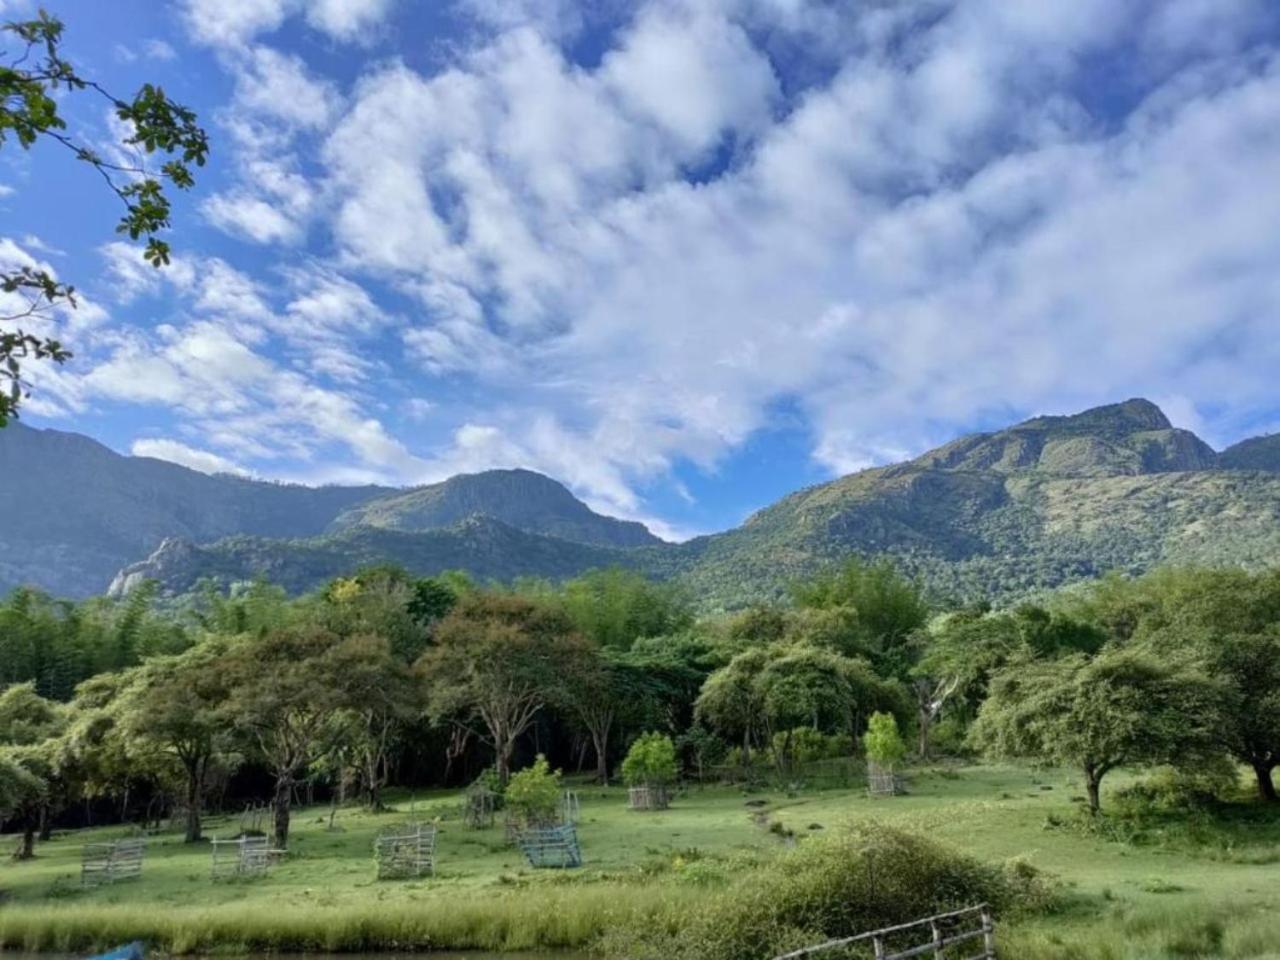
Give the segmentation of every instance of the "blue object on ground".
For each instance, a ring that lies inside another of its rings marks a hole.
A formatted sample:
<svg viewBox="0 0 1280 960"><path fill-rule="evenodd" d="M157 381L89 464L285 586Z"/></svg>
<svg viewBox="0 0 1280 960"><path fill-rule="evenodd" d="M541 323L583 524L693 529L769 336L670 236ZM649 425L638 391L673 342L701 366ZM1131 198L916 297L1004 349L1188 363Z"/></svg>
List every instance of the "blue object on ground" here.
<svg viewBox="0 0 1280 960"><path fill-rule="evenodd" d="M128 944L89 959L90 960L144 960L145 956L144 946L140 940Z"/></svg>

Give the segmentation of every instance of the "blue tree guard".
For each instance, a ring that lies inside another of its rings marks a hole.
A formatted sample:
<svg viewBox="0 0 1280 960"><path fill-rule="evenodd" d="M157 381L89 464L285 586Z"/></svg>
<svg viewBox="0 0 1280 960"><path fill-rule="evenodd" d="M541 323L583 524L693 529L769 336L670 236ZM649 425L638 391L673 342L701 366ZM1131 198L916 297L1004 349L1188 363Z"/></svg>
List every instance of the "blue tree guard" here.
<svg viewBox="0 0 1280 960"><path fill-rule="evenodd" d="M520 832L517 842L533 868L574 868L582 865L582 855L575 828L571 823L557 826L528 828Z"/></svg>

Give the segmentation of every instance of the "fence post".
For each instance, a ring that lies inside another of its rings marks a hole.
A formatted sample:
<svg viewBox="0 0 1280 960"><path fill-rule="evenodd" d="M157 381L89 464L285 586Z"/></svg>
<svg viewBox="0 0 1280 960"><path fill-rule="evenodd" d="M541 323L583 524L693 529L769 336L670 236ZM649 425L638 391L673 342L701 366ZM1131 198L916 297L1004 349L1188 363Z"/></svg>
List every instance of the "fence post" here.
<svg viewBox="0 0 1280 960"><path fill-rule="evenodd" d="M981 911L982 927L984 938L984 960L996 960L996 946L994 932L994 924L990 908L984 904Z"/></svg>
<svg viewBox="0 0 1280 960"><path fill-rule="evenodd" d="M875 936L873 940L874 955L877 960L883 960L886 956L884 943L881 937Z"/></svg>
<svg viewBox="0 0 1280 960"><path fill-rule="evenodd" d="M936 919L930 921L935 957L943 957L943 937L940 925Z"/></svg>

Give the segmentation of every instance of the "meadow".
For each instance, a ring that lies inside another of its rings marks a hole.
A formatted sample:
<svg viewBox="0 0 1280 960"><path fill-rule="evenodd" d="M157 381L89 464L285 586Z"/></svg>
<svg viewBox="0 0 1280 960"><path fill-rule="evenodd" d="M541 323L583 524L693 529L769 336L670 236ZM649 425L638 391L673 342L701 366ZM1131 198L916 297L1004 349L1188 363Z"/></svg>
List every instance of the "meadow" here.
<svg viewBox="0 0 1280 960"><path fill-rule="evenodd" d="M78 876L81 844L122 835L122 828L65 832L40 847L36 861L0 865L0 946L27 951L79 951L136 938L171 952L422 950L585 951L608 930L624 924L676 924L748 870L846 824L871 819L918 831L987 861L1025 860L1056 878L1061 891L1054 911L1001 926L1002 954L1026 960L1155 960L1197 957L1264 958L1280 956L1280 815L1243 824L1177 824L1135 840L1087 834L1075 826L1081 786L1069 772L1049 773L1008 766L944 766L914 771L909 795L870 799L858 784L821 789L689 788L663 813L628 812L623 789L579 785L584 868L572 871L533 871L503 839L501 825L475 832L462 826L457 792L392 796L394 810L376 816L356 808L340 809L331 832L326 807L300 810L288 859L263 879L212 882L208 844L184 845L178 832L152 837L142 879L83 891ZM379 828L410 816L440 822L436 877L417 881L379 881L374 878L371 844ZM209 835L232 836L240 820L210 818ZM1118 774L1111 791L1132 778Z"/></svg>

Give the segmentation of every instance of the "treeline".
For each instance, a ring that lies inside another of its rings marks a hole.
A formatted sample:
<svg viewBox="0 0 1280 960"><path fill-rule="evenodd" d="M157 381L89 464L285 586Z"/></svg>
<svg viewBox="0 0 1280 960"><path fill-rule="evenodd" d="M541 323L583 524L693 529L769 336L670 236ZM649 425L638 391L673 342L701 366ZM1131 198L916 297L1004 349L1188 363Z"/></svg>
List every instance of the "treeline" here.
<svg viewBox="0 0 1280 960"><path fill-rule="evenodd" d="M202 813L212 797L270 791L277 844L288 841L290 811L301 788L341 801L357 795L376 810L386 786L460 783L481 775L500 789L539 753L569 769L590 766L607 782L632 744L675 760L689 777L717 771L796 778L817 761L872 753L883 761L902 753L900 732L911 736L917 754L966 752L1076 766L1084 779L1092 812L1100 810L1102 778L1118 766L1168 764L1201 770L1249 766L1261 797L1275 799L1272 773L1280 756L1280 571L1169 570L1134 580L1111 578L1012 609L931 609L920 588L889 564L852 561L836 572L794 585L787 602L700 621L680 589L618 570L598 571L560 585L530 581L502 589L478 586L460 574L416 579L395 568L371 568L297 600L262 582L224 592L210 586L162 610L145 590L120 603L63 604L27 590L12 593L0 609L0 814L19 826L21 856L31 856L37 839L89 802L110 800L122 818L145 817L170 806L183 812L188 840L200 839Z"/></svg>

